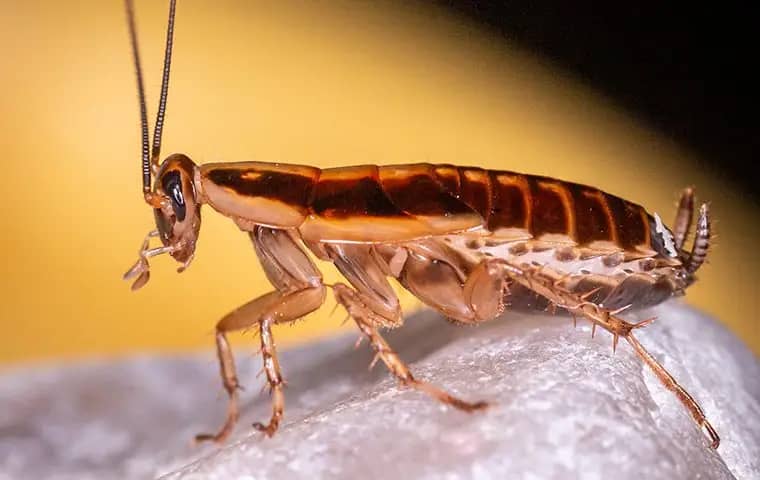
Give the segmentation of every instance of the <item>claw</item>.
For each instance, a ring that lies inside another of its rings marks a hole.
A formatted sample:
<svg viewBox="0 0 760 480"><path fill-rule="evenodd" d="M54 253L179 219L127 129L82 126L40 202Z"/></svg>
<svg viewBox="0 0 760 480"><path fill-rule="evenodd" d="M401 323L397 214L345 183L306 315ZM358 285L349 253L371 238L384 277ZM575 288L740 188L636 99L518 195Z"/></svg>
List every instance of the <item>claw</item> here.
<svg viewBox="0 0 760 480"><path fill-rule="evenodd" d="M717 433L710 423L706 420L699 425L702 431L707 437L711 442L710 447L715 450L719 447L720 443L720 439Z"/></svg>

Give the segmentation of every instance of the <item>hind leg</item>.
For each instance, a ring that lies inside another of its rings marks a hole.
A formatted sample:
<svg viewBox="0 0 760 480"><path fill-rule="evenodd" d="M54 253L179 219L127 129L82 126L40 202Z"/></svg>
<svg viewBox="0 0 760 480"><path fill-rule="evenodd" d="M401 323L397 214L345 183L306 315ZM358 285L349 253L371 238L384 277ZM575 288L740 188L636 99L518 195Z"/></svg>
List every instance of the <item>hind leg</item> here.
<svg viewBox="0 0 760 480"><path fill-rule="evenodd" d="M712 448L717 448L720 442L719 437L714 429L705 416L703 411L694 399L656 359L643 347L633 334L634 330L649 324L651 320L645 321L638 324L633 324L616 316L616 312L604 308L594 303L586 301L579 295L562 290L552 280L547 278L534 269L523 269L504 262L504 273L518 283L543 296L556 305L565 309L574 314L582 315L591 321L612 333L615 347L620 337L624 338L632 347L641 360L653 371L660 381L668 390L672 391L710 440Z"/></svg>

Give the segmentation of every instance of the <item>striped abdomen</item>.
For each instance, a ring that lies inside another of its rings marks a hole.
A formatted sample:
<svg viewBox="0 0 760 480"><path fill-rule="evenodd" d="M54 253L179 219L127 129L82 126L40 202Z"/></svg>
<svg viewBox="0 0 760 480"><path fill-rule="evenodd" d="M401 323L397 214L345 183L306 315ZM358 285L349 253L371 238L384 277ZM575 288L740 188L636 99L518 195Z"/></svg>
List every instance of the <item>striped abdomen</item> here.
<svg viewBox="0 0 760 480"><path fill-rule="evenodd" d="M629 250L653 250L652 240L653 220L642 207L589 187L545 177L446 165L413 164L376 167L371 165L320 170L312 167L246 162L227 164L211 164L200 167L201 184L207 201L223 214L254 223L285 227L298 227L304 237L313 240L371 242L403 241L426 236L447 234L472 230L486 230L495 237L513 240L524 238Z"/></svg>

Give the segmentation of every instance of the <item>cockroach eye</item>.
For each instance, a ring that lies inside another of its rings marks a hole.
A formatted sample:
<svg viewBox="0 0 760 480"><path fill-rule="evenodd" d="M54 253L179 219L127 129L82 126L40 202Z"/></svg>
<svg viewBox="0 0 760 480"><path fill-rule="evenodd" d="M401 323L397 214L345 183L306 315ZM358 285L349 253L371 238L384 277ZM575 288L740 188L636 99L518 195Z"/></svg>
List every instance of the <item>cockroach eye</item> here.
<svg viewBox="0 0 760 480"><path fill-rule="evenodd" d="M176 217L180 222L184 220L186 213L186 208L180 184L178 183L173 185L170 192Z"/></svg>
<svg viewBox="0 0 760 480"><path fill-rule="evenodd" d="M175 171L172 171L163 176L162 183L164 191L171 199L174 212L177 220L181 222L185 219L186 213L186 205L182 190L181 177L179 172Z"/></svg>

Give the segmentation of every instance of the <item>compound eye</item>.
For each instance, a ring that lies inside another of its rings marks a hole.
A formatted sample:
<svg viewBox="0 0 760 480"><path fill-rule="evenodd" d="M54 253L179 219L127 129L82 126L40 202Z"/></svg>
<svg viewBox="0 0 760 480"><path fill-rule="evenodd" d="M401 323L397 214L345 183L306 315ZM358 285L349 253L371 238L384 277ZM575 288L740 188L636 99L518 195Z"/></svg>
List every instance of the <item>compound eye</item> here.
<svg viewBox="0 0 760 480"><path fill-rule="evenodd" d="M165 174L162 180L163 191L171 198L172 204L176 219L181 222L185 219L186 213L186 205L182 190L181 174L176 171L172 171Z"/></svg>

